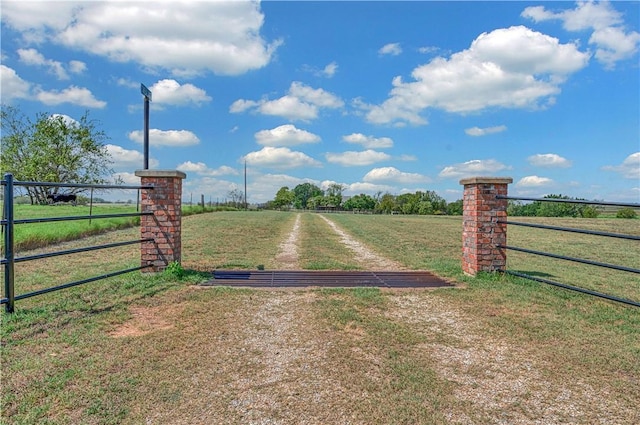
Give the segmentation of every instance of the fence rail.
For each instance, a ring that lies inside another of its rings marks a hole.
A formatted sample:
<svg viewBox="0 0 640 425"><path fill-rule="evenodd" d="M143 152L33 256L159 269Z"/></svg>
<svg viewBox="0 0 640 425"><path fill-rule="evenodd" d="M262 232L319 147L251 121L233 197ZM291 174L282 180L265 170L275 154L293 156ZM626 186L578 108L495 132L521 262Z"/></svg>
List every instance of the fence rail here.
<svg viewBox="0 0 640 425"><path fill-rule="evenodd" d="M151 190L155 187L147 185L143 186L68 183L48 182L14 181L12 174L5 174L4 179L0 182L4 189L4 196L3 217L0 223L4 234L4 258L0 259L0 265L4 265L4 293L0 301L0 305L5 303L5 310L9 313L13 312L15 307L15 301L64 289L151 267L153 264L142 265L137 267L120 270L81 280L17 295L15 293L15 264L17 263L59 256L136 244L153 241L149 238L86 247L20 257L15 257L14 244L14 226L21 224L68 221L75 220L85 220L153 215L153 212L122 213L79 216L14 219L14 187L66 187L100 189L115 189L119 190L140 189Z"/></svg>
<svg viewBox="0 0 640 425"><path fill-rule="evenodd" d="M514 200L531 201L551 202L566 203L574 204L591 205L610 206L625 207L636 208L640 208L640 204L636 203L607 202L601 201L579 200L572 199L552 198L543 198L521 197L515 197L503 195L497 195L496 199Z"/></svg>
<svg viewBox="0 0 640 425"><path fill-rule="evenodd" d="M568 261L599 267L607 268L636 274L640 274L640 269L561 255L503 244L497 244L497 249L512 250L530 254ZM505 273L519 277L602 298L632 306L640 307L640 302L635 301L574 286L561 283L520 272L512 271L505 269ZM497 223L510 225L521 226L557 231L585 234L595 236L615 238L636 241L640 241L640 236L566 227L545 225L505 220L497 220ZM516 197L501 195L496 195L496 199L547 202L555 202L585 205L612 206L635 208L640 208L640 204L632 203L606 202L568 199Z"/></svg>

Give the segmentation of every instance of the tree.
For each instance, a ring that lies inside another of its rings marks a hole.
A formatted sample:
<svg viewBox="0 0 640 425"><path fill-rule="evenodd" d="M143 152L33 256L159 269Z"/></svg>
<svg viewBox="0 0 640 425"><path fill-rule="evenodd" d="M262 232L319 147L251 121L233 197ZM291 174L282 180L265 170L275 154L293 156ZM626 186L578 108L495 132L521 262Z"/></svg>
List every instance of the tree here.
<svg viewBox="0 0 640 425"><path fill-rule="evenodd" d="M360 194L352 197L346 200L343 205L344 209L351 211L351 210L362 211L373 211L376 205L376 202L374 198L366 194Z"/></svg>
<svg viewBox="0 0 640 425"><path fill-rule="evenodd" d="M286 186L280 188L276 194L273 204L274 208L288 208L293 204L295 197L294 193Z"/></svg>
<svg viewBox="0 0 640 425"><path fill-rule="evenodd" d="M2 174L11 172L16 180L64 183L97 184L106 184L113 171L110 167L112 160L104 143L108 138L104 132L98 129L96 121L90 119L87 111L79 121L72 121L60 115L51 115L44 113L38 113L34 122L15 107L3 106L1 111L2 145L0 160ZM59 187L26 187L32 204L46 202L47 193L58 193ZM70 188L65 192L74 193L84 192L84 188Z"/></svg>
<svg viewBox="0 0 640 425"><path fill-rule="evenodd" d="M294 206L299 209L304 209L308 208L308 200L316 196L323 196L324 194L322 190L314 184L310 183L304 183L296 186L293 190L295 197L294 202Z"/></svg>
<svg viewBox="0 0 640 425"><path fill-rule="evenodd" d="M347 188L343 184L333 183L329 185L326 191L325 198L326 196L326 206L339 207L342 203L342 192Z"/></svg>
<svg viewBox="0 0 640 425"><path fill-rule="evenodd" d="M450 215L463 215L463 201L464 200L460 199L447 204L447 214Z"/></svg>
<svg viewBox="0 0 640 425"><path fill-rule="evenodd" d="M385 193L380 199L376 206L376 212L384 213L388 214L392 212L397 210L397 206L396 201L394 196L389 193Z"/></svg>
<svg viewBox="0 0 640 425"><path fill-rule="evenodd" d="M239 189L235 189L231 190L228 192L228 196L231 200L231 202L235 208L240 208L244 203L244 192Z"/></svg>

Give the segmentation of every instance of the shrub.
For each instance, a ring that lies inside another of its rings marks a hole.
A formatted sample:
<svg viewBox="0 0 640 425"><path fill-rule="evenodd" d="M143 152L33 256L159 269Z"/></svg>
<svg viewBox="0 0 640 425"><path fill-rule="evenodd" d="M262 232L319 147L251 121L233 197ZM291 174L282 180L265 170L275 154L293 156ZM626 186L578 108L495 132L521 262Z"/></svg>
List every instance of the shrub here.
<svg viewBox="0 0 640 425"><path fill-rule="evenodd" d="M600 212L596 207L592 206L586 206L580 209L580 213L581 217L586 218L596 218L599 216Z"/></svg>
<svg viewBox="0 0 640 425"><path fill-rule="evenodd" d="M637 218L637 214L635 210L631 208L627 207L620 209L616 214L616 218Z"/></svg>

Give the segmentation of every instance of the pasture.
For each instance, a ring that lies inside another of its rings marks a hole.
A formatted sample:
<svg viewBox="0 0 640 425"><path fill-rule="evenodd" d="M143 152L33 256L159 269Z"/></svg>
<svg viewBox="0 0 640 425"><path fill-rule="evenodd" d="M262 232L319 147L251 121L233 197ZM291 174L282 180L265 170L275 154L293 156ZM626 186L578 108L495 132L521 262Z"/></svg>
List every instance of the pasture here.
<svg viewBox="0 0 640 425"><path fill-rule="evenodd" d="M260 212L226 212L185 217L183 232L183 269L152 276L133 274L18 302L15 315L2 314L2 423L188 424L203 423L347 424L488 423L639 423L637 403L640 398L640 310L520 279L489 275L473 279L460 273L461 225L460 217L324 215L372 251L408 269L427 269L457 283L457 288L426 291L339 290L258 290L199 287L213 268L275 269L283 266L282 243L290 238L297 217L296 213ZM19 264L16 268L17 293L138 264L137 246L112 250ZM616 240L509 227L509 244L635 266L640 265L640 253L635 245ZM640 300L640 282L636 276L509 252L509 269L548 274L553 279ZM300 214L295 260L301 269L367 269L318 214ZM640 235L639 221L606 219L578 220L556 219L554 224ZM68 247L136 238L137 227L97 235L86 241L64 242Z"/></svg>

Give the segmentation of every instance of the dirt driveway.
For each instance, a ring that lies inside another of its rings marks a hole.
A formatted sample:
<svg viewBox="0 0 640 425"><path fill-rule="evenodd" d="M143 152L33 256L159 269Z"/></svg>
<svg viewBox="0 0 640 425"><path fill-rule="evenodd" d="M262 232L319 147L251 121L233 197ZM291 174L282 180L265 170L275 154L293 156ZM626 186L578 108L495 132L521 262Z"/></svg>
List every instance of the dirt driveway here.
<svg viewBox="0 0 640 425"><path fill-rule="evenodd" d="M416 291L374 292L359 295L349 292L272 290L237 293L224 303L218 296L208 294L209 289L199 289L196 297L209 299L199 308L201 316L189 318L187 330L198 341L201 361L180 388L180 397L185 403L168 408L161 402L145 415L146 424L199 424L220 423L265 424L328 424L446 423L477 424L635 423L640 419L633 407L633 400L610 397L618 390L604 381L595 385L591 378L560 373L535 344L526 345L487 332L487 328L464 309L448 303L442 292ZM321 217L360 261L386 269L403 268L398 264L375 253L346 233L327 217ZM297 246L301 223L299 214L289 234L281 243L276 258L284 270L297 268ZM153 310L147 323L159 323L158 334L176 331L166 329L166 322L185 321L185 311L165 310L168 317L160 318L162 311ZM167 360L172 366L179 367L179 359ZM221 316L217 306L227 311Z"/></svg>

